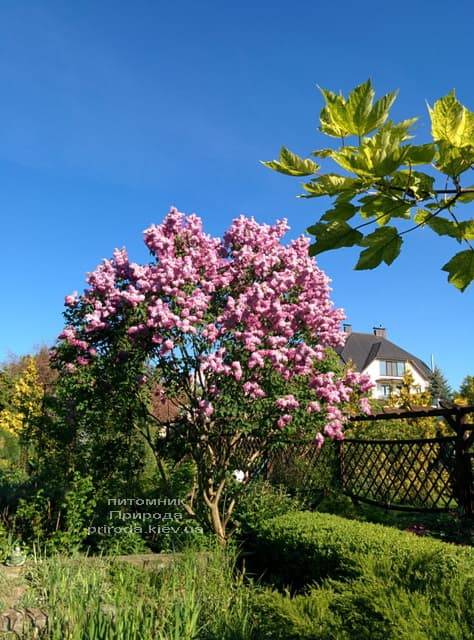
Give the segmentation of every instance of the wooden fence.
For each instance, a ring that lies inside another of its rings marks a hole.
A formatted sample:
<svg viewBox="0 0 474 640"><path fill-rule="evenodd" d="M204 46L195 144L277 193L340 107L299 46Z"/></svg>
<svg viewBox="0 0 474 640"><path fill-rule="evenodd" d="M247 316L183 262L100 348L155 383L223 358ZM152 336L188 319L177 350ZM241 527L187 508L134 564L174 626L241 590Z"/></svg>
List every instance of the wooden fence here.
<svg viewBox="0 0 474 640"><path fill-rule="evenodd" d="M348 438L338 443L333 459L331 450L324 446L321 450L306 442L293 442L271 455L265 468L265 476L274 481L302 487L310 494L323 486L338 484L342 492L355 500L379 505L389 509L420 511L441 511L459 509L466 516L473 517L474 507L473 462L474 426L469 420L469 414L474 415L474 406L464 407L457 405L436 408L415 408L409 411L392 409L372 416L358 416L353 418L354 422L370 422L384 420L413 420L426 417L439 417L444 419L454 432L452 436L432 438L380 440Z"/></svg>
<svg viewBox="0 0 474 640"><path fill-rule="evenodd" d="M408 411L392 410L369 416L358 416L352 420L359 422L371 422L389 419L393 420L416 419L427 417L439 417L444 419L454 432L453 436L426 439L394 440L379 440L347 439L341 442L339 451L340 483L342 491L354 499L398 510L416 510L431 511L461 509L464 515L472 517L474 512L473 455L471 448L474 442L474 423L468 422L470 414L474 414L474 407L451 405L433 409L421 408Z"/></svg>

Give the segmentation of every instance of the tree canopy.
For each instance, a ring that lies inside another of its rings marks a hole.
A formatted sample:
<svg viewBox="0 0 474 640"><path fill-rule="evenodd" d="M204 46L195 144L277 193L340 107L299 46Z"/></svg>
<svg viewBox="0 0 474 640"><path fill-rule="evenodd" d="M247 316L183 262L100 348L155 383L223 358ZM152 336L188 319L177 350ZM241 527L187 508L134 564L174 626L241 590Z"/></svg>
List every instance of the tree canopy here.
<svg viewBox="0 0 474 640"><path fill-rule="evenodd" d="M171 401L180 411L168 417L153 416L162 428L152 445L159 454L166 442L171 443L177 456L190 455L196 464L196 504L204 503L215 532L223 539L234 501L227 501L225 512L219 511L224 490L236 468L249 478L252 466L271 446L305 431L319 447L325 436L340 439L351 403L360 403L360 411L369 409L365 394L372 385L366 376L342 368L337 358L329 358L330 351L344 341L339 327L343 314L330 300L329 280L308 254L308 238L300 237L286 245L280 242L288 228L284 220L270 227L244 217L236 218L221 240L205 234L198 216L186 216L173 208L162 223L145 230L145 241L153 259L144 265L131 262L125 249L115 251L113 258L105 261L88 276L88 287L82 295L66 296L66 324L56 349L56 362L65 377L90 372L89 394L102 386L102 381L132 361L134 376L127 376L123 397L139 397L141 388L159 379L164 401ZM245 459L244 450L252 454Z"/></svg>
<svg viewBox="0 0 474 640"><path fill-rule="evenodd" d="M448 281L463 292L474 279L474 219L468 216L463 206L474 200L474 186L470 185L470 172L474 167L474 113L461 104L453 91L428 107L431 124L432 141L422 144L414 144L412 130L417 118L410 118L397 123L390 120L390 111L398 93L391 92L374 102L375 93L370 80L352 90L347 97L325 89L320 89L325 103L320 113L320 132L329 139L332 145L312 151L311 158L303 158L282 146L278 160L262 163L273 170L291 176L311 178L303 186L302 198L330 197L333 205L307 230L315 239L310 248L311 255L344 247L360 246L362 250L355 268L359 270L372 269L384 263L390 266L399 254L406 235L419 228L427 229L440 236L446 236L463 246L441 268L448 273ZM330 163L337 169L323 167L324 163Z"/></svg>
<svg viewBox="0 0 474 640"><path fill-rule="evenodd" d="M441 401L444 402L448 402L452 400L452 390L446 378L441 369L437 366L435 366L431 373L429 390L433 401L437 402Z"/></svg>

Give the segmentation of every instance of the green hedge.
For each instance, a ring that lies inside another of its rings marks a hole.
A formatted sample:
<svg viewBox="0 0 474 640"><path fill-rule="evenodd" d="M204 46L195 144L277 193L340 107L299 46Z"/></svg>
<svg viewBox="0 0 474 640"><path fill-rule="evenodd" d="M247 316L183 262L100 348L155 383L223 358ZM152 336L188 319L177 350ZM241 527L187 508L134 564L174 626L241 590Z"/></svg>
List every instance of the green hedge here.
<svg viewBox="0 0 474 640"><path fill-rule="evenodd" d="M288 583L304 584L328 578L356 578L364 574L366 564L371 562L380 566L383 572L388 570L404 584L414 588L428 588L461 575L474 580L474 550L468 547L456 546L426 537L421 537L389 527L346 519L335 515L315 512L292 512L263 522L255 533L258 560Z"/></svg>
<svg viewBox="0 0 474 640"><path fill-rule="evenodd" d="M472 603L472 592L458 592L455 598L446 598L436 601L428 594L408 590L372 575L346 582L332 580L317 588L312 588L307 594L292 596L269 590L254 594L250 605L250 617L254 631L251 640L451 640L472 639L474 634Z"/></svg>
<svg viewBox="0 0 474 640"><path fill-rule="evenodd" d="M453 640L474 638L474 549L467 547L457 546L380 525L350 520L331 514L307 512L293 512L264 521L256 533L257 559L277 583L306 588L296 595L264 589L254 597L250 615L256 631L251 640L325 640L331 638L345 640Z"/></svg>

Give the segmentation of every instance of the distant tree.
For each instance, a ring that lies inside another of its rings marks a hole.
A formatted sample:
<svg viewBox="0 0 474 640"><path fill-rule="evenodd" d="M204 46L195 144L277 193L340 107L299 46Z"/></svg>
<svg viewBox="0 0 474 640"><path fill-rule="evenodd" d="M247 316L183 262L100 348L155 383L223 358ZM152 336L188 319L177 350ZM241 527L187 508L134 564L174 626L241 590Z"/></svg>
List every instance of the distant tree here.
<svg viewBox="0 0 474 640"><path fill-rule="evenodd" d="M7 361L3 363L2 370L3 375L10 379L14 379L23 373L30 363L32 358L35 363L39 383L43 388L44 392L49 394L53 392L55 383L58 375L57 371L51 366L50 357L50 350L48 346L43 345L32 353L24 356L11 355Z"/></svg>
<svg viewBox="0 0 474 640"><path fill-rule="evenodd" d="M435 366L430 377L430 384L429 389L433 402L439 401L448 402L452 399L452 390L445 376L439 367Z"/></svg>
<svg viewBox="0 0 474 640"><path fill-rule="evenodd" d="M418 407L431 407L433 400L430 390L421 391L417 385L411 372L407 371L404 376L401 386L397 394L392 394L387 402L387 406L404 409L408 411ZM414 430L414 437L430 437L436 435L440 427L439 422L436 418L427 417L401 421L408 427Z"/></svg>
<svg viewBox="0 0 474 640"><path fill-rule="evenodd" d="M40 383L36 364L34 359L31 357L26 360L24 369L14 378L10 384L9 394L4 397L4 405L0 412L0 428L12 434L20 436L24 436L28 428L37 417L41 414L44 391Z"/></svg>
<svg viewBox="0 0 474 640"><path fill-rule="evenodd" d="M458 394L456 398L457 401L462 400L467 404L474 405L474 376L469 375L466 376L461 384Z"/></svg>
<svg viewBox="0 0 474 640"><path fill-rule="evenodd" d="M433 437L442 433L449 433L443 422L433 417L422 417L424 418L410 419L382 420L371 422L360 422L354 425L349 433L350 437L367 438L395 439ZM374 406L375 412L382 408L393 408L409 411L421 407L431 408L432 398L430 391L420 391L411 372L406 371L401 384L397 389L393 389L392 393L381 408L380 401L376 403L380 406Z"/></svg>
<svg viewBox="0 0 474 640"><path fill-rule="evenodd" d="M375 92L369 80L354 89L347 97L321 88L325 104L320 114L320 132L329 138L324 144L337 143L312 152L312 156L323 162L334 163L325 172L313 159L300 157L282 146L279 159L263 163L275 171L296 177L311 176L304 186L303 198L330 197L334 203L308 231L316 240L310 248L310 255L344 247L357 246L362 247L356 270L373 269L383 263L390 265L399 255L405 235L419 228L428 228L437 235L447 236L464 247L441 268L448 273L448 281L463 292L474 279L474 218L463 217L464 209L460 205L474 201L471 172L474 167L474 114L457 100L454 91L436 101L429 109L432 140L425 144L406 143L413 137L411 129L417 117L395 123L388 118L397 92L387 94L374 103ZM348 224L355 219L355 225Z"/></svg>
<svg viewBox="0 0 474 640"><path fill-rule="evenodd" d="M5 408L6 408L9 402L10 394L11 383L11 379L7 372L3 370L0 370L0 412Z"/></svg>

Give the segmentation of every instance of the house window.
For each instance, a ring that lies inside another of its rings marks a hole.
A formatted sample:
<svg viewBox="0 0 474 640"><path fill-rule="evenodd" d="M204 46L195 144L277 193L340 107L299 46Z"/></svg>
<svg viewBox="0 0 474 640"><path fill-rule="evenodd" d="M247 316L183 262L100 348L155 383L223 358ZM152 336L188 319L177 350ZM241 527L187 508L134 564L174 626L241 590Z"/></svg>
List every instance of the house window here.
<svg viewBox="0 0 474 640"><path fill-rule="evenodd" d="M395 377L402 377L405 373L405 363L401 361L380 361L380 375L384 376Z"/></svg>
<svg viewBox="0 0 474 640"><path fill-rule="evenodd" d="M378 384L377 387L378 397L381 398L386 398L390 397L391 393L391 386L387 384Z"/></svg>

